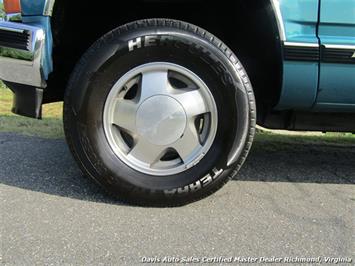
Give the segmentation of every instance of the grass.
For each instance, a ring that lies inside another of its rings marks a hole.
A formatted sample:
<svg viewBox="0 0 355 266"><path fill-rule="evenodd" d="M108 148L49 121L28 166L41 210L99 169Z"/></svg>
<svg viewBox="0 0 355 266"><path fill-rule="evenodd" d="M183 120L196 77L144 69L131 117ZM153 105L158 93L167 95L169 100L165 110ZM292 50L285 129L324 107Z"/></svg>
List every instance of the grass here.
<svg viewBox="0 0 355 266"><path fill-rule="evenodd" d="M59 103L47 104L43 106L43 120L37 120L16 115L11 112L13 94L0 80L0 132L13 132L26 135L43 137L46 138L63 138L64 136L62 121L62 116L63 104ZM266 144L277 147L282 144L307 144L322 143L342 145L355 145L355 135L350 133L312 133L298 132L290 134L288 131L271 131L258 128L255 140L255 146Z"/></svg>
<svg viewBox="0 0 355 266"><path fill-rule="evenodd" d="M355 146L355 135L351 133L323 133L319 132L315 133L303 132L297 132L290 134L286 131L279 132L279 131L276 132L268 130L259 129L255 137L254 146L258 146L267 145L268 149L275 150L275 151L279 149L281 145L288 145L290 144L301 145L324 144L342 146Z"/></svg>

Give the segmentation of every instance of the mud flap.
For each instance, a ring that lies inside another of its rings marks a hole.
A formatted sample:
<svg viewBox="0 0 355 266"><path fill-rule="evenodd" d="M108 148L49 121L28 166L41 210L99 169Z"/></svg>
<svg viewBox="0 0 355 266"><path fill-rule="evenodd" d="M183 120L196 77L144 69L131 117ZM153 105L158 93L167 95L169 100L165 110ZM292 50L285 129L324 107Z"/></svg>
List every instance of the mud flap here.
<svg viewBox="0 0 355 266"><path fill-rule="evenodd" d="M28 117L32 118L41 119L42 117L42 109L43 93L43 89L31 86L13 83L5 82L6 85L13 91L14 95L13 103L12 112L19 115Z"/></svg>

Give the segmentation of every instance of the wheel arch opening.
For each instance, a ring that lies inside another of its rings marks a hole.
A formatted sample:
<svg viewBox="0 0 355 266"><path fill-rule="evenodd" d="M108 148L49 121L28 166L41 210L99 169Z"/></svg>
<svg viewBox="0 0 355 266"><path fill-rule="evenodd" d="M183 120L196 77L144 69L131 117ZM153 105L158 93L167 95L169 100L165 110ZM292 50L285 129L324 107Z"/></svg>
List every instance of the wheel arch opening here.
<svg viewBox="0 0 355 266"><path fill-rule="evenodd" d="M275 14L270 0L259 1L255 0L251 1L238 0L234 1L178 0L127 0L121 9L115 2L106 2L101 5L97 3L90 4L83 0L72 1L68 0L56 0L53 11L52 22L54 45L53 55L54 65L54 71L50 76L44 98L44 102L62 101L67 81L75 65L82 55L96 40L109 31L119 26L132 21L141 19L162 17L181 20L197 25L207 30L226 43L237 56L245 67L253 86L257 103L258 115L261 116L277 104L280 94L282 79L282 62L281 43Z"/></svg>

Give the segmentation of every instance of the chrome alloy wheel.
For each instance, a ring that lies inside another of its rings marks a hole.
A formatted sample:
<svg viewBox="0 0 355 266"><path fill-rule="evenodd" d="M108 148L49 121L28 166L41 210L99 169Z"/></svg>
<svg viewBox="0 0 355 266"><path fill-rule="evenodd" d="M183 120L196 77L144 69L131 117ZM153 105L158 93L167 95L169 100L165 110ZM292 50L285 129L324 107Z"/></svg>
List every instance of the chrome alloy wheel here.
<svg viewBox="0 0 355 266"><path fill-rule="evenodd" d="M108 141L115 155L133 169L146 174L158 176L171 175L183 172L195 165L202 159L211 147L216 135L218 119L216 104L211 92L203 81L195 74L182 66L170 63L156 62L138 66L121 77L112 88L106 100L103 114L104 130Z"/></svg>

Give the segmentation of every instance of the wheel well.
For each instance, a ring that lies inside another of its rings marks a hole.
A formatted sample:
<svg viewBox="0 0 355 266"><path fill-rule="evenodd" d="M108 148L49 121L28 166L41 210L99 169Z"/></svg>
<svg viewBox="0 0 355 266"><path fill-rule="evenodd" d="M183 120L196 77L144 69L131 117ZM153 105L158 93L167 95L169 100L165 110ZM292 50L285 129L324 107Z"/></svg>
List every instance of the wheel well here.
<svg viewBox="0 0 355 266"><path fill-rule="evenodd" d="M278 102L281 85L282 65L280 40L275 17L269 0L260 1L256 0L248 1L241 0L229 1L222 0L218 1L194 0L126 0L121 9L115 1L109 2L105 1L102 6L98 3L92 4L83 0L56 0L53 13L52 24L54 43L53 59L54 63L54 71L50 76L44 98L45 102L50 102L63 100L64 91L70 74L76 63L93 42L107 32L119 26L132 21L146 18L163 17L181 20L195 24L207 30L225 42L237 56L245 67L254 87L259 113L268 110Z"/></svg>

